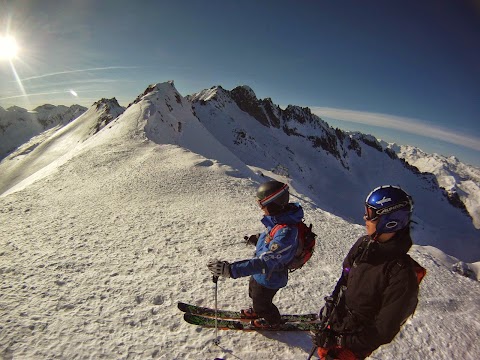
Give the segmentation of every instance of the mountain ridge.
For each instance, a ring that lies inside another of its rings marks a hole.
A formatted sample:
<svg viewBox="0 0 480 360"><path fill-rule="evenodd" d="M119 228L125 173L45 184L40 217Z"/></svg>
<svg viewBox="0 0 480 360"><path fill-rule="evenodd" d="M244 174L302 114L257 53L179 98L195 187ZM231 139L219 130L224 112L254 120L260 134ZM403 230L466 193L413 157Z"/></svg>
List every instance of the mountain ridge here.
<svg viewBox="0 0 480 360"><path fill-rule="evenodd" d="M220 166L228 166L230 175L247 176L257 180L261 172L251 169L266 169L285 177L303 194L307 196L323 209L358 224L362 224L362 208L349 205L362 203L365 195L374 187L387 183L400 184L415 197L418 205L414 214L415 227L420 244L433 245L430 239L437 238L435 245L450 254L462 258L464 250L457 249L457 240L471 250L464 259L473 261L479 257L478 233L466 213L442 204L443 198L447 199L434 176L420 172L398 157L392 149L386 148L372 136L359 133L348 133L332 128L307 108L289 106L284 110L267 100L259 100L251 88L242 86L229 91L217 86L186 97L180 96L172 81L148 86L126 109L117 106L116 101L95 103L87 112L54 134L23 145L32 150L27 153L24 149L13 153L0 163L0 171L14 175L3 178L3 192L22 188L38 178L37 171L49 164L49 170L43 170L44 177L60 165L89 148L108 142L121 142L133 137L159 144L177 145L201 155ZM54 149L61 139L70 142L65 154L55 154ZM455 226L447 228L446 223L455 218ZM10 171L13 158L16 164L14 173ZM427 210L433 206L435 217ZM33 162L36 166L21 166ZM23 172L26 167L30 169L27 173Z"/></svg>
<svg viewBox="0 0 480 360"><path fill-rule="evenodd" d="M67 107L62 105L57 106L46 104L38 107L31 111L15 106L10 107L6 110L0 107L0 160L7 154L33 137L45 131L57 126L63 126L75 119L88 109L79 105L74 105Z"/></svg>
<svg viewBox="0 0 480 360"><path fill-rule="evenodd" d="M468 243L476 235L468 218L448 203L444 195L418 172L409 171L400 159L392 160L387 153L358 141L359 150L346 150L347 170L332 154L313 146L307 137L289 135L280 127L265 126L227 99L221 104L212 100L194 107L169 83L153 87L112 120L112 108L101 102L65 126L42 133L0 162L0 182L17 171L17 178L10 178L11 188L0 195L0 281L2 288L2 335L0 339L0 357L29 359L72 358L137 359L165 357L205 359L221 356L258 360L267 358L296 359L306 357L312 346L309 336L291 334L248 334L248 342L243 335L221 332L222 348L213 345L215 332L187 325L176 307L178 300L210 307L214 300L211 275L206 265L213 258L231 262L251 257L251 247L245 246L243 236L264 231L255 194L259 184L272 178L290 184L291 200L300 202L305 211L305 223L311 223L318 236L314 256L301 270L292 274L288 286L281 290L275 300L282 313L317 312L325 296L331 293L342 270L342 261L355 240L366 233L363 222L348 219L349 214L361 218L367 188L381 180L382 171L408 188L414 195L415 205L412 237L415 243L408 253L429 271L420 287L419 303L414 317L408 319L394 340L375 351L374 358L386 360L397 360L399 354L408 359L475 359L479 357L478 320L480 262L475 248ZM248 278L234 280L222 278L217 284L219 309L240 309L248 302ZM298 134L308 134L313 126L297 123ZM458 257L451 255L449 244L456 248Z"/></svg>

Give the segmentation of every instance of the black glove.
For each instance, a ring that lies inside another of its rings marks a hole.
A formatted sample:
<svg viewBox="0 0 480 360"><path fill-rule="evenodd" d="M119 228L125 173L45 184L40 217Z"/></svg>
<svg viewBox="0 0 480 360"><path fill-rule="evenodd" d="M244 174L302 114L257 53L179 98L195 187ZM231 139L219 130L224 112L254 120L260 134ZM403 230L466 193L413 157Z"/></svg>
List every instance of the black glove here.
<svg viewBox="0 0 480 360"><path fill-rule="evenodd" d="M226 261L221 261L215 260L207 264L207 266L213 275L217 277L223 276L228 278L231 277L230 270L230 264Z"/></svg>
<svg viewBox="0 0 480 360"><path fill-rule="evenodd" d="M335 346L344 347L345 345L344 338L340 335L329 329L324 330L319 332L313 333L311 335L314 345L321 348L331 348Z"/></svg>
<svg viewBox="0 0 480 360"><path fill-rule="evenodd" d="M245 242L246 240L246 245L252 245L256 246L260 234L253 234L255 235L245 236L244 237Z"/></svg>

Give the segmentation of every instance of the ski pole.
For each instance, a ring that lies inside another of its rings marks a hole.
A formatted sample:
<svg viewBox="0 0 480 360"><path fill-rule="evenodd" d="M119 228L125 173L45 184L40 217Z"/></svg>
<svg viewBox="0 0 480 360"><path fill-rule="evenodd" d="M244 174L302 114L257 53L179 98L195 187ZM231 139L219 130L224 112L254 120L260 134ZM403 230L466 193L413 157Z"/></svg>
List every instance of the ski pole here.
<svg viewBox="0 0 480 360"><path fill-rule="evenodd" d="M215 338L214 343L215 345L219 345L220 341L218 335L218 318L217 314L218 310L218 279L219 277L214 275L213 277L213 281L215 285Z"/></svg>
<svg viewBox="0 0 480 360"><path fill-rule="evenodd" d="M347 287L343 285L339 287L339 291L335 298L327 297L325 298L326 304L325 304L326 308L329 300L331 302L330 309L327 308L327 314L321 320L319 328L319 332L325 331L330 325L334 312L339 304L341 300L344 295L346 288ZM310 360L318 347L314 345L311 350L311 351L307 360Z"/></svg>
<svg viewBox="0 0 480 360"><path fill-rule="evenodd" d="M311 350L307 359L308 360L310 360L314 354L317 348L318 347L314 345Z"/></svg>

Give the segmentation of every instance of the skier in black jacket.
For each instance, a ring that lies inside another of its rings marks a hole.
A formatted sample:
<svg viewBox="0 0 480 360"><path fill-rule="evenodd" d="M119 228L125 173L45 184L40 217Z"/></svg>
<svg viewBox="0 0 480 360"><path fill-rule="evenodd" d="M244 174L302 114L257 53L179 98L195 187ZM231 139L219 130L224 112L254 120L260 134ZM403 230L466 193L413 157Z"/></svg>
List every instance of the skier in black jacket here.
<svg viewBox="0 0 480 360"><path fill-rule="evenodd" d="M311 336L321 359L335 359L348 360L363 359L380 346L392 341L405 321L415 311L418 300L419 282L426 272L422 267L407 255L412 243L409 226L413 205L411 197L399 187L387 185L374 189L367 197L365 204L365 217L367 235L357 240L344 260L342 274L331 296L325 298L326 302L319 315L329 326Z"/></svg>

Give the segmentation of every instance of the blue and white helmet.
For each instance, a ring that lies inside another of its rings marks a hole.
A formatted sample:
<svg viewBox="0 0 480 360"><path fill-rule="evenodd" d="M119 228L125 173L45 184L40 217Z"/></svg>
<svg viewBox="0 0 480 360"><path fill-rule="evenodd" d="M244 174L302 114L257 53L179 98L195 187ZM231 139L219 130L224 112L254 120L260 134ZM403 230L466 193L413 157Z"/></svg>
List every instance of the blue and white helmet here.
<svg viewBox="0 0 480 360"><path fill-rule="evenodd" d="M400 187L391 185L386 185L375 188L367 197L365 203L365 220L374 220L379 219L376 228L377 235L384 233L390 233L398 231L408 226L410 221L413 209L413 201L410 195L409 195L403 190Z"/></svg>

